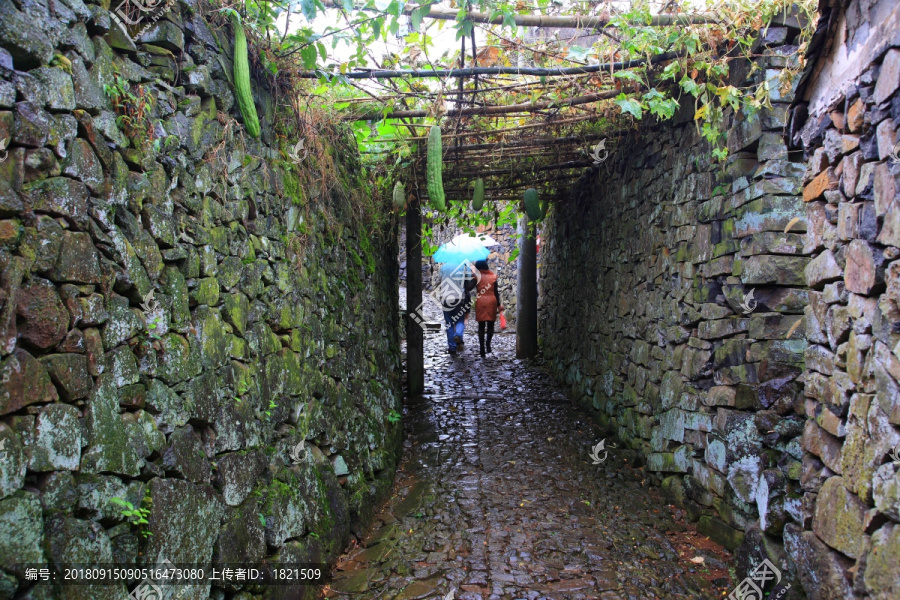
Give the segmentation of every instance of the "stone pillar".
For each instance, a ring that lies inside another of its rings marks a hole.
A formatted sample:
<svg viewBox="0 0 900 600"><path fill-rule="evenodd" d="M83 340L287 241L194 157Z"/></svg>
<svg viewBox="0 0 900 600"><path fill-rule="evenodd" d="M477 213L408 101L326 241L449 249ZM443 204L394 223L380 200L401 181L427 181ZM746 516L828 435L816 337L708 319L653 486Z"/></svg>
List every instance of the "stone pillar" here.
<svg viewBox="0 0 900 600"><path fill-rule="evenodd" d="M537 332L537 294L536 271L536 246L535 225L525 216L520 216L518 221L519 243L517 285L516 358L532 358L538 353Z"/></svg>
<svg viewBox="0 0 900 600"><path fill-rule="evenodd" d="M422 223L421 204L417 193L413 193L407 207L406 220L407 292L407 317L406 327L407 349L407 374L408 398L420 395L424 389L424 333L421 310L423 299L422 264Z"/></svg>

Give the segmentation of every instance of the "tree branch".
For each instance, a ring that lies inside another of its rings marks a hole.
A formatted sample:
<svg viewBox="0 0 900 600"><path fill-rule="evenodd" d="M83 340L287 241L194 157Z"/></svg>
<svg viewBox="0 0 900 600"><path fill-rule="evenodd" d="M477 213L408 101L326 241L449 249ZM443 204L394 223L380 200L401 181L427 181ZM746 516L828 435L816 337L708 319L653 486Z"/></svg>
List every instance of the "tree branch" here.
<svg viewBox="0 0 900 600"><path fill-rule="evenodd" d="M481 107L472 107L449 111L444 115L448 117L478 115L493 115L523 112L535 112L552 108L574 106L613 98L620 94L619 90L611 90L606 92L598 93L572 98L550 101L532 103L528 102L518 104ZM368 113L348 116L345 120L379 120L383 118L422 118L430 115L428 110L401 110L388 112L385 116L380 110Z"/></svg>
<svg viewBox="0 0 900 600"><path fill-rule="evenodd" d="M512 17L517 26L556 28L597 29L605 27L614 27L609 18L601 16L583 16L579 15L565 16L535 15L516 14ZM668 14L652 15L650 23L642 20L631 20L626 23L631 26L639 26L664 27L669 26L719 23L722 19L714 13L699 13L695 14ZM504 21L503 14L490 19L488 13L478 12L468 12L464 18L472 22L502 25ZM424 18L456 21L458 11L432 6ZM323 0L324 5L329 8L343 8L343 4L336 0ZM403 6L403 13L408 15L418 8L418 5L410 3ZM376 8L362 8L362 10L376 11Z"/></svg>
<svg viewBox="0 0 900 600"><path fill-rule="evenodd" d="M654 56L649 60L643 58L623 62L609 63L562 68L522 67L482 67L432 70L424 69L371 70L355 71L343 74L320 71L300 71L296 75L301 78L328 78L332 77L354 79L418 78L469 77L476 75L502 75L565 76L599 72L605 70L623 70L646 65L656 64L681 57L683 52L668 52Z"/></svg>

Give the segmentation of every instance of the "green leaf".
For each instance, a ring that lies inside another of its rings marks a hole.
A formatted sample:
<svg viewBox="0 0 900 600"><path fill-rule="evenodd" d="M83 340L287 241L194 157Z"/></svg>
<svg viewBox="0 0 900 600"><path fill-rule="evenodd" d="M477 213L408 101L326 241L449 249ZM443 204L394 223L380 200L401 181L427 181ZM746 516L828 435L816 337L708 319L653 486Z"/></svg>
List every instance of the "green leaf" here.
<svg viewBox="0 0 900 600"><path fill-rule="evenodd" d="M425 5L420 7L413 10L410 16L411 22L411 27L413 31L419 31L423 18L427 15L430 9L430 5Z"/></svg>
<svg viewBox="0 0 900 600"><path fill-rule="evenodd" d="M301 7L301 11L304 17L308 20L312 20L316 16L317 10L316 4L314 0L301 0L300 3Z"/></svg>
<svg viewBox="0 0 900 600"><path fill-rule="evenodd" d="M317 48L313 45L304 47L300 51L301 59L305 68L310 70L315 69L318 55Z"/></svg>
<svg viewBox="0 0 900 600"><path fill-rule="evenodd" d="M662 79L670 79L674 80L680 70L681 66L677 61L673 61L673 62L666 66L662 73Z"/></svg>
<svg viewBox="0 0 900 600"><path fill-rule="evenodd" d="M328 57L326 46L321 42L317 42L316 46L317 46L319 54L323 61L326 61Z"/></svg>
<svg viewBox="0 0 900 600"><path fill-rule="evenodd" d="M623 112L628 113L635 117L638 120L642 118L643 106L637 101L628 97L622 92L615 100L615 102Z"/></svg>
<svg viewBox="0 0 900 600"><path fill-rule="evenodd" d="M569 47L567 57L572 60L583 61L587 59L592 50L590 47L586 48L578 45L573 45Z"/></svg>
<svg viewBox="0 0 900 600"><path fill-rule="evenodd" d="M700 94L701 86L698 84L686 74L682 78L679 84L684 91L696 97Z"/></svg>
<svg viewBox="0 0 900 600"><path fill-rule="evenodd" d="M373 35L375 40L378 40L381 35L384 22L384 17L380 17L373 20L372 23Z"/></svg>
<svg viewBox="0 0 900 600"><path fill-rule="evenodd" d="M643 96L649 110L652 114L662 119L668 119L672 117L679 108L679 104L676 100L666 97L654 88Z"/></svg>
<svg viewBox="0 0 900 600"><path fill-rule="evenodd" d="M614 73L614 77L622 79L626 79L634 81L639 81L642 79L639 75L632 71L626 70L622 70L624 71L619 71Z"/></svg>
<svg viewBox="0 0 900 600"><path fill-rule="evenodd" d="M129 510L133 510L133 505L129 502L121 498L117 497L112 497L114 498L110 498L110 502L117 505L128 508Z"/></svg>

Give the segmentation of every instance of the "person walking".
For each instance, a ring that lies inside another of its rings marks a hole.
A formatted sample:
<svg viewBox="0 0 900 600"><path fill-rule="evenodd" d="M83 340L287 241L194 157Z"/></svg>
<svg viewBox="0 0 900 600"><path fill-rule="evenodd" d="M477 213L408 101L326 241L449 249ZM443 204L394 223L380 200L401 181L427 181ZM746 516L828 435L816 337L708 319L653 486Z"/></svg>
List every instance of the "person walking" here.
<svg viewBox="0 0 900 600"><path fill-rule="evenodd" d="M471 301L470 292L476 287L476 281L474 269L467 261L460 265L453 267L446 265L441 269L441 280L439 292L445 323L447 327L448 352L456 355L458 347L462 347L465 322L463 317L471 310Z"/></svg>
<svg viewBox="0 0 900 600"><path fill-rule="evenodd" d="M491 271L486 260L480 260L474 263L480 274L477 283L477 289L475 309L480 349L480 355L483 357L492 352L491 343L494 332L495 321L499 312L504 310L500 298L497 282L498 276Z"/></svg>

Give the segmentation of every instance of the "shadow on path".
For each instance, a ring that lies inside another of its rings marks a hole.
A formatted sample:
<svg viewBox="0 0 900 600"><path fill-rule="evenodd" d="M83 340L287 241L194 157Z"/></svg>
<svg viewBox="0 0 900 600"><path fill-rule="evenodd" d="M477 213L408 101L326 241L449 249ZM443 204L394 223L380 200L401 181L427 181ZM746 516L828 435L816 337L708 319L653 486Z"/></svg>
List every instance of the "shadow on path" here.
<svg viewBox="0 0 900 600"><path fill-rule="evenodd" d="M444 331L426 333L426 387L424 396L405 407L404 457L390 498L377 517L370 535L341 558L326 593L328 597L397 600L421 598L467 599L599 598L603 600L662 598L668 600L721 598L731 585L725 563L729 555L682 521L682 511L670 505L642 480L642 470L626 467L608 441L600 464L591 464L590 451L604 435L568 401L557 384L539 368L514 358L515 335L496 335L493 354L481 360L470 322L464 351L456 356L447 355Z"/></svg>

